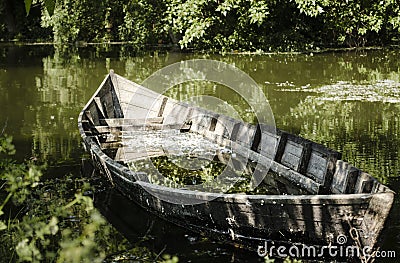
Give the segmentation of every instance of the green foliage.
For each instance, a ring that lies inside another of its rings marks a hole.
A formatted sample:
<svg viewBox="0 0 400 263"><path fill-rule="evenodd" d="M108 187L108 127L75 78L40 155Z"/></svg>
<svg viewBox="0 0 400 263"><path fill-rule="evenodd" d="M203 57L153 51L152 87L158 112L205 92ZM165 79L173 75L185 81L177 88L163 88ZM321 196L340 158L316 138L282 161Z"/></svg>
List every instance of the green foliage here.
<svg viewBox="0 0 400 263"><path fill-rule="evenodd" d="M325 28L325 36L328 37L338 44L346 44L346 46L363 46L370 42L375 44L388 39L379 39L394 35L398 35L399 29L399 16L400 16L398 3L394 0L390 0L374 1L370 0L366 1L333 1L321 0L317 1L301 0L296 0L299 9L306 14L312 16L318 16L322 18Z"/></svg>
<svg viewBox="0 0 400 263"><path fill-rule="evenodd" d="M123 22L118 26L120 39L124 41L128 41L135 44L144 45L146 44L153 45L166 42L167 38L163 30L163 19L166 9L166 5L164 1L140 0L135 1L126 1L123 4Z"/></svg>
<svg viewBox="0 0 400 263"><path fill-rule="evenodd" d="M9 219L7 233L2 236L3 244L6 238L10 247L14 246L19 261L37 262L42 261L71 262L99 262L105 258L104 252L100 250L96 242L96 236L103 231L109 231L103 229L105 221L100 215L98 211L94 209L91 198L83 196L79 193L72 197L61 199L49 195L47 189L57 187L59 190L58 194L65 195L70 191L72 181L66 182L48 182L42 183L41 188L37 188L27 200L29 203L29 211L21 218ZM84 184L80 186L84 189L89 186Z"/></svg>
<svg viewBox="0 0 400 263"><path fill-rule="evenodd" d="M398 43L400 34L400 8L397 0L384 0L380 1L366 0L345 1L337 0L285 0L281 1L225 0L218 1L194 0L181 1L177 0L158 1L152 0L120 0L116 1L76 0L59 0L55 6L55 0L42 0L42 4L47 10L42 17L42 26L53 29L55 43L67 43L79 41L102 41L119 40L131 42L139 46L161 44L179 44L181 48L259 51L288 51L314 49L319 46L345 46L352 47ZM25 10L30 11L32 0L25 0Z"/></svg>
<svg viewBox="0 0 400 263"><path fill-rule="evenodd" d="M255 50L294 50L303 49L308 47L313 48L315 44L330 45L363 46L367 44L382 44L382 36L388 38L399 34L399 8L395 0L375 1L329 1L325 0L267 1L253 1L249 0L233 1L229 0L217 1L188 0L183 3L179 1L170 1L165 21L166 27L171 29L176 33L182 33L180 45L184 47L192 46L196 48L236 49Z"/></svg>
<svg viewBox="0 0 400 263"><path fill-rule="evenodd" d="M176 256L167 255L163 255L163 261L162 259L161 263L178 263L179 261L178 257Z"/></svg>
<svg viewBox="0 0 400 263"><path fill-rule="evenodd" d="M5 182L0 189L1 190L5 187L8 194L4 201L0 205L0 215L2 210L9 200L13 197L16 202L20 203L24 202L26 198L31 192L31 190L37 186L41 176L41 173L39 167L33 164L28 163L27 165L23 164L17 164L7 159L3 158L0 161L0 180ZM15 154L15 148L12 143L12 137L8 136L0 137L0 155L11 155Z"/></svg>
<svg viewBox="0 0 400 263"><path fill-rule="evenodd" d="M25 207L26 212L22 215L0 221L0 230L3 231L0 236L2 246L14 247L19 261L39 262L40 261L57 259L57 262L88 262L99 261L104 258L104 254L99 251L95 242L96 234L106 222L93 207L92 199L82 195L81 191L69 198L61 199L49 195L48 188L58 188L58 194L69 195L73 179L63 183L49 181L45 182L39 182L42 174L40 167L30 163L26 164L16 164L10 161L2 161L0 177L7 186L5 190L7 194L0 207L0 215L4 215L3 209L8 203L12 199L16 205ZM15 152L10 137L0 138L2 153L11 154ZM85 223L77 225L73 221L67 222L70 217L81 220ZM80 189L84 190L88 188L89 184L82 184ZM70 228L74 226L74 232ZM2 247L3 251L8 249ZM37 187L40 183L41 187Z"/></svg>
<svg viewBox="0 0 400 263"><path fill-rule="evenodd" d="M303 261L300 260L292 259L289 257L288 257L282 262L287 263L300 263Z"/></svg>
<svg viewBox="0 0 400 263"><path fill-rule="evenodd" d="M8 262L16 261L21 262L105 262L106 255L122 251L135 255L135 259L143 258L150 260L156 258L154 254L138 246L132 249L132 245L120 237L118 242L113 241L113 237L119 235L105 220L95 208L90 197L83 195L85 191L91 190L91 186L83 180L76 178L66 178L41 181L41 169L33 164L16 164L12 161L7 161L2 157L0 171L0 178L3 183L0 192L0 252L3 261ZM1 154L11 154L15 151L9 137L0 137Z"/></svg>
<svg viewBox="0 0 400 263"><path fill-rule="evenodd" d="M1 140L0 141L0 154L12 155L15 154L15 148L13 144L12 143L12 136L6 136Z"/></svg>
<svg viewBox="0 0 400 263"><path fill-rule="evenodd" d="M105 28L105 23L104 19L108 2L102 1L94 3L92 0L84 0L80 1L76 0L61 0L57 2L54 14L51 16L45 12L42 17L42 26L52 28L54 35L54 43L72 43L78 41L101 41L104 36Z"/></svg>
<svg viewBox="0 0 400 263"><path fill-rule="evenodd" d="M55 7L55 3L56 4L54 0L44 0L44 4L49 14L52 15L54 14Z"/></svg>
<svg viewBox="0 0 400 263"><path fill-rule="evenodd" d="M24 2L24 0L4 0L0 2L0 41L9 40L15 40L24 41L33 39L38 40L46 40L52 37L50 32L46 29L41 27L41 6L35 1L30 1ZM26 12L27 7L29 7L29 16Z"/></svg>
<svg viewBox="0 0 400 263"><path fill-rule="evenodd" d="M299 49L299 44L306 45L307 41L302 34L302 22L293 2L287 1L280 2L276 1L253 1L247 0L235 1L227 0L219 2L213 1L202 1L190 0L182 4L172 1L169 6L165 23L173 32L182 34L182 39L179 44L183 47L193 46L195 48L212 48L220 50L264 50L264 51L281 49L284 50ZM168 23L168 21L173 21L173 23Z"/></svg>
<svg viewBox="0 0 400 263"><path fill-rule="evenodd" d="M32 2L32 0L24 0L26 13L29 14Z"/></svg>

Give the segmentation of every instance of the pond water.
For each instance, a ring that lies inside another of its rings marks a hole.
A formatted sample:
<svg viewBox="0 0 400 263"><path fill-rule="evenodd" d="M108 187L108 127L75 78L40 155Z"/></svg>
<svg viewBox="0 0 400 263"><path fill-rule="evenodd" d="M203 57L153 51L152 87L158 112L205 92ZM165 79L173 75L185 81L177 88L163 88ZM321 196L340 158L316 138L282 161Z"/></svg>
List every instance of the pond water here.
<svg viewBox="0 0 400 263"><path fill-rule="evenodd" d="M81 159L85 156L77 126L77 117L81 109L92 95L110 69L132 81L141 82L157 70L176 62L194 58L214 59L232 64L247 73L259 84L269 101L279 128L317 142L343 153L343 159L368 172L400 193L400 70L400 51L387 49L324 53L318 54L282 54L260 55L233 54L219 55L161 52L139 54L129 51L128 47L114 46L84 47L65 55L50 46L0 46L0 127L5 127L6 133L13 136L17 151L16 159L21 160L34 158L48 165L46 176L60 178L70 173L80 176ZM124 198L114 191L105 191L95 201L109 221L130 240L137 240L146 233L136 227L154 220L155 230L151 232L152 240L157 240L157 246L150 242L148 249L165 249L165 253L176 254L185 261L248 261L261 260L252 253L235 248L218 244L154 218ZM384 250L395 250L400 257L400 202L397 196L388 224L383 246ZM182 99L204 94L224 98L225 94L211 86L207 85L200 89L178 88L176 96ZM231 96L228 101L242 113L246 120L246 107L240 99ZM118 204L110 210L109 203ZM133 217L140 222L128 220Z"/></svg>

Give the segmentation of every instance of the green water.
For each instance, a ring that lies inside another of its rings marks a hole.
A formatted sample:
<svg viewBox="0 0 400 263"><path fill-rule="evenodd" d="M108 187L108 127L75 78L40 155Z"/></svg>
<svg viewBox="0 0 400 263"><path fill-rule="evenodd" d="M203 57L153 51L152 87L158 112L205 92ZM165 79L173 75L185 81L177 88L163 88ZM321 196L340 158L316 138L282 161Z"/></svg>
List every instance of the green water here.
<svg viewBox="0 0 400 263"><path fill-rule="evenodd" d="M269 101L274 114L277 127L323 144L343 153L343 159L370 173L397 192L400 192L400 67L400 50L380 50L292 55L285 54L265 55L215 55L154 52L143 54L130 53L126 47L91 47L83 48L66 56L60 54L50 46L0 46L0 127L6 126L6 133L13 136L17 151L17 160L34 158L49 165L48 176L62 176L68 173L79 173L83 151L77 127L77 116L110 69L131 80L139 83L155 71L167 65L183 60L195 58L204 58L220 60L234 65L248 74L260 85ZM384 248L396 250L400 256L399 200L397 200L389 222L389 230L386 236ZM188 92L193 96L202 93L224 95L206 88ZM227 249L223 252L229 254L240 252ZM239 99L231 98L232 103L241 103ZM206 250L213 251L214 247L210 245Z"/></svg>

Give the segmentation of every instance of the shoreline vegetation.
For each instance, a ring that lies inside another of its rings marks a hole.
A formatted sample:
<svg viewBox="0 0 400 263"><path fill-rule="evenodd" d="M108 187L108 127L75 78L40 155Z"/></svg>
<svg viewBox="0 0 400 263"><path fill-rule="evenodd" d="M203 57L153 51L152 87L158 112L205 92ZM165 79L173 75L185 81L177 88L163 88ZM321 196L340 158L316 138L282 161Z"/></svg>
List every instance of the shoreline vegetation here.
<svg viewBox="0 0 400 263"><path fill-rule="evenodd" d="M182 51L189 50L226 53L231 51L260 53L279 52L315 52L321 50L348 48L398 46L400 42L400 7L395 0L374 1L370 0L338 1L314 0L237 1L227 0L206 1L202 0L188 0L184 1L172 0L161 1L141 0L134 1L122 0L113 1L107 0L99 2L94 0L45 0L5 0L0 5L0 41L28 41L61 45L68 43L130 43L140 50L145 50L149 47L170 46Z"/></svg>
<svg viewBox="0 0 400 263"><path fill-rule="evenodd" d="M136 244L132 244L110 224L106 220L94 205L94 187L88 178L80 178L73 175L68 175L64 178L50 178L44 179L43 172L46 166L41 166L32 161L17 163L11 158L16 153L12 137L5 135L4 130L0 134L0 254L2 258L1 262L83 262L103 262L118 262L121 254L130 255L137 260L147 262L178 263L178 258L161 252L158 254L144 247L141 239ZM102 184L102 180L97 180L98 184Z"/></svg>

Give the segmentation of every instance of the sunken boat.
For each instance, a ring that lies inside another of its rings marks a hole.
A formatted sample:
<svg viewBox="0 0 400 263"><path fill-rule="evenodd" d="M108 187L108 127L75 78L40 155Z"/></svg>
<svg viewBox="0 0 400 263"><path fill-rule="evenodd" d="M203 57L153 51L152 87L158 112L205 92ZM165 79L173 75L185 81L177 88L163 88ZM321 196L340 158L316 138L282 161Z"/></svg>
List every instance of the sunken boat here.
<svg viewBox="0 0 400 263"><path fill-rule="evenodd" d="M167 97L110 72L79 115L78 125L85 149L90 155L96 169L110 180L110 187L116 187L121 193L147 210L166 220L190 230L224 241L255 249L269 240L308 244L344 244L375 248L393 203L394 192L367 173L342 160L341 154L322 145L292 134L258 124L254 125ZM228 170L239 176L232 176L230 172L216 181L213 175L208 174L209 178L203 179L197 172L206 166L215 173ZM199 164L184 174L185 161L190 161L194 154ZM249 175L263 175L253 189L246 184ZM174 156L174 161L168 161L169 156ZM236 192L230 189L236 185Z"/></svg>

